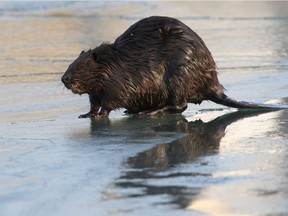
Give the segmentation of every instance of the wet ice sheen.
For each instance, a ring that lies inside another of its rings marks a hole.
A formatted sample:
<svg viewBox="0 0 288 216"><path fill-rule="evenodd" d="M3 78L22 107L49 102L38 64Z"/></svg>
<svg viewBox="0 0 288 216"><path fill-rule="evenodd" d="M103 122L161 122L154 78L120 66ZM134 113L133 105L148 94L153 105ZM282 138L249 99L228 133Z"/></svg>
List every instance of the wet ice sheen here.
<svg viewBox="0 0 288 216"><path fill-rule="evenodd" d="M288 22L286 11L288 7L287 2L236 2L232 3L190 2L128 2L114 3L82 2L36 3L0 3L0 23L3 30L0 35L0 93L0 215L38 215L226 215L288 215L287 199L288 195L287 181L288 115L287 110L272 112L241 112L204 101L200 106L190 105L183 115L170 115L151 117L123 116L123 110L112 112L109 120L80 120L76 117L89 109L87 96L78 97L66 90L60 83L60 75L81 50L91 48L104 41L112 41L130 25L142 17L152 14L162 14L180 18L203 38L218 63L221 83L226 87L228 96L242 100L280 104L287 104L288 74L287 30Z"/></svg>

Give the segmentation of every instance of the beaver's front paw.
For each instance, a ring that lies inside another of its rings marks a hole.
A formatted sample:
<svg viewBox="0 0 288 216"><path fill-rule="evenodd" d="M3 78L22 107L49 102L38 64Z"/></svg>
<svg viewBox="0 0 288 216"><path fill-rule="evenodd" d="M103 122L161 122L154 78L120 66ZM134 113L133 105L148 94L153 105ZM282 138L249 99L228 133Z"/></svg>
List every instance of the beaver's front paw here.
<svg viewBox="0 0 288 216"><path fill-rule="evenodd" d="M78 118L95 118L95 117L97 114L96 115L90 112L88 112L88 113L80 115L79 116Z"/></svg>

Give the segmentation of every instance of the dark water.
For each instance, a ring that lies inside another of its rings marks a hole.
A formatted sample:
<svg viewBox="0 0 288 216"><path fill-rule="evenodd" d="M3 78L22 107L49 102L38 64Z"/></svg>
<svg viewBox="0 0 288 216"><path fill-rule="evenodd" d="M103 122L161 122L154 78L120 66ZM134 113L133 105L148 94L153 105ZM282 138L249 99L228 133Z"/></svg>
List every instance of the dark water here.
<svg viewBox="0 0 288 216"><path fill-rule="evenodd" d="M124 116L123 110L112 112L109 120L78 120L77 116L88 111L88 98L74 95L64 88L59 79L72 60L76 58L81 50L92 48L104 41L112 41L129 26L141 18L151 15L167 15L179 18L197 32L204 40L212 53L219 67L219 78L230 96L242 100L280 104L288 104L288 39L288 2L151 2L0 2L0 93L0 215L167 215L288 215L288 183L288 114L286 110L271 112L243 112L206 102L200 106L192 105L181 115L167 115L151 117Z"/></svg>

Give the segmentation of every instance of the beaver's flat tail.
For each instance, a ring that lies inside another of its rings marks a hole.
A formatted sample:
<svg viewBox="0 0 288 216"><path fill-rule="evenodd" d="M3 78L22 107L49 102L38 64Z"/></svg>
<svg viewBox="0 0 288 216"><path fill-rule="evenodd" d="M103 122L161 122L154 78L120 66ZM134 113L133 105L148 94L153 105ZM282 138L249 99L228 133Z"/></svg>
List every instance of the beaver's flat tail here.
<svg viewBox="0 0 288 216"><path fill-rule="evenodd" d="M220 96L212 96L208 99L216 103L227 106L242 109L263 109L272 110L287 109L287 107L283 107L275 105L265 104L259 104L243 101L238 101L231 98L224 94Z"/></svg>

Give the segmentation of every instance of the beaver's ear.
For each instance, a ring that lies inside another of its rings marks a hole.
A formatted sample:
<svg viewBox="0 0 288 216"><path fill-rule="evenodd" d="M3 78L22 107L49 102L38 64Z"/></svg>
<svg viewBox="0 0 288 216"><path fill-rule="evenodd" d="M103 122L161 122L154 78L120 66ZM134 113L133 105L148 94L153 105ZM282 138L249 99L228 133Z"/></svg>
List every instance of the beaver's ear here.
<svg viewBox="0 0 288 216"><path fill-rule="evenodd" d="M84 50L82 51L81 52L79 55L80 56L86 52Z"/></svg>
<svg viewBox="0 0 288 216"><path fill-rule="evenodd" d="M93 55L93 59L97 62L101 62L102 60L101 56L95 52L93 52L92 57Z"/></svg>

